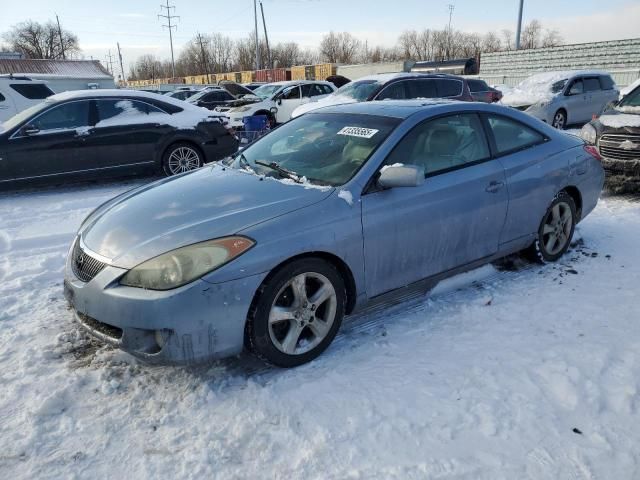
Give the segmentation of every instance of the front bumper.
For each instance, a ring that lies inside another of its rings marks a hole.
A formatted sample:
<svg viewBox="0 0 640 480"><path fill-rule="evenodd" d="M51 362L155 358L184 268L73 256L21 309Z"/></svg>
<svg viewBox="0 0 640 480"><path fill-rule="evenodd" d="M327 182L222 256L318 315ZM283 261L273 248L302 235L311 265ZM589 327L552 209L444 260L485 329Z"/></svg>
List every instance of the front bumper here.
<svg viewBox="0 0 640 480"><path fill-rule="evenodd" d="M87 284L79 280L72 271L68 261L65 270L64 290L65 296L73 309L76 320L93 336L150 363L161 364L195 364L238 354L243 349L245 323L253 297L265 275L257 275L218 284L198 280L180 288L168 291L158 291L122 286L118 282L127 270L108 265Z"/></svg>
<svg viewBox="0 0 640 480"><path fill-rule="evenodd" d="M619 194L636 193L640 193L640 159L622 160L603 157L602 164L606 173L606 187L610 192Z"/></svg>

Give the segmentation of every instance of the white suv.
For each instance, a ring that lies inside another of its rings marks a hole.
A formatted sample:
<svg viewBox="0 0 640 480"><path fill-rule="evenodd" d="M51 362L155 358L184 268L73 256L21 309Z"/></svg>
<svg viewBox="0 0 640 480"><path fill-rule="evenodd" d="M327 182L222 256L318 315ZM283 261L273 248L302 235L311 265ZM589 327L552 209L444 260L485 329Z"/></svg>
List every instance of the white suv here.
<svg viewBox="0 0 640 480"><path fill-rule="evenodd" d="M2 75L0 78L0 122L4 122L16 114L31 106L39 103L46 98L55 94L44 81L34 80L24 76Z"/></svg>
<svg viewBox="0 0 640 480"><path fill-rule="evenodd" d="M256 102L239 107L230 109L222 112L229 118L230 125L235 128L243 127L243 118L247 116L260 115L265 115L269 118L271 125L285 122L289 120L294 109L301 105L319 100L334 92L336 88L332 83L324 81L287 81L267 84L256 89L253 93L257 97Z"/></svg>

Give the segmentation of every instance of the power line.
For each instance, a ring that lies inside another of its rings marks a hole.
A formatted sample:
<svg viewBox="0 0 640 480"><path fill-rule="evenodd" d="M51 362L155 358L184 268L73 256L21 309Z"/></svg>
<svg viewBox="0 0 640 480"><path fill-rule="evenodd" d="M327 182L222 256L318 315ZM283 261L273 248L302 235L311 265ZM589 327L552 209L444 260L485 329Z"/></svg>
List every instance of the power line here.
<svg viewBox="0 0 640 480"><path fill-rule="evenodd" d="M257 4L256 0L254 0L254 8L255 30L255 56L256 70L260 70L259 48L258 25L257 8Z"/></svg>
<svg viewBox="0 0 640 480"><path fill-rule="evenodd" d="M448 4L449 14L448 34L447 49L447 59L451 59L451 53L452 33L452 17L454 9L455 9L455 5L452 4Z"/></svg>
<svg viewBox="0 0 640 480"><path fill-rule="evenodd" d="M181 17L171 14L171 9L175 10L175 6L169 5L169 0L166 0L166 5L160 5L161 9L166 9L166 14L158 14L158 18L165 18L169 24L165 25L164 24L161 26L168 28L169 32L170 40L171 53L172 67L172 77L175 78L175 63L174 59L173 38L173 34L172 29L177 27L176 25L172 25L171 21L175 18L179 19Z"/></svg>
<svg viewBox="0 0 640 480"><path fill-rule="evenodd" d="M197 39L200 45L204 70L206 74L207 80L207 84L211 83L210 82L209 71L207 63L207 57L204 46L207 42L203 42L201 34L198 31L197 35Z"/></svg>

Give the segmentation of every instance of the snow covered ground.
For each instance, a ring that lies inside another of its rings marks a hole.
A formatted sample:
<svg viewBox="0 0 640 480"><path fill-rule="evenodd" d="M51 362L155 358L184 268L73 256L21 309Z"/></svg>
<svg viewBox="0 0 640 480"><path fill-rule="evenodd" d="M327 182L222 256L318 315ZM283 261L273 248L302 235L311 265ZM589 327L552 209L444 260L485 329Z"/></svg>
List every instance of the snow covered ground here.
<svg viewBox="0 0 640 480"><path fill-rule="evenodd" d="M485 267L442 283L433 298L421 298L348 320L333 346L311 364L289 371L266 368L249 356L195 369L150 367L120 352L91 342L75 326L63 300L61 280L66 250L81 220L96 205L139 182L131 181L0 195L0 478L59 478L384 479L640 479L640 335L638 287L640 283L640 203L631 199L605 198L579 228L577 245L558 265L538 266L516 261Z"/></svg>

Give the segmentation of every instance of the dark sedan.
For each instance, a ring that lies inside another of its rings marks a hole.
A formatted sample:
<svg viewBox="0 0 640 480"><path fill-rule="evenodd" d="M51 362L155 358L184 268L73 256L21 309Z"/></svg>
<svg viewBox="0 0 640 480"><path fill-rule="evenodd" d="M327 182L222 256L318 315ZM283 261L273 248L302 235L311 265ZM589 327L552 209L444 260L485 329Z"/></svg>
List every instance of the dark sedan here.
<svg viewBox="0 0 640 480"><path fill-rule="evenodd" d="M29 185L43 181L56 181L64 178L85 179L111 177L136 174L163 172L167 175L173 175L197 168L208 162L221 159L236 151L238 142L233 132L226 127L222 118L204 109L164 96L144 92L121 90L88 90L61 93L50 97L43 102L19 113L0 126L0 187L18 183Z"/></svg>

